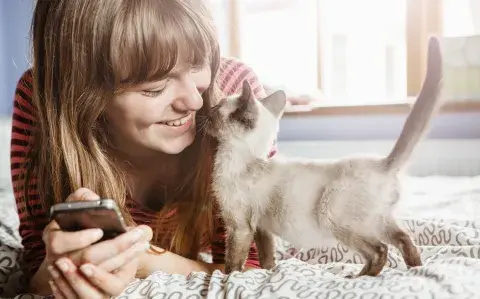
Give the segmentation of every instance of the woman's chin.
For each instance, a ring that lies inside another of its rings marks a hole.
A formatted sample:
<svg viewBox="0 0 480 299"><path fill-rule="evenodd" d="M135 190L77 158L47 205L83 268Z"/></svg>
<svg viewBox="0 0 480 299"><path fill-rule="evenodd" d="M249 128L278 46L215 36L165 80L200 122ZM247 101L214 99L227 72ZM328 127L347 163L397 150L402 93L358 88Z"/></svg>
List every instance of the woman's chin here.
<svg viewBox="0 0 480 299"><path fill-rule="evenodd" d="M164 153L173 155L178 154L182 152L194 142L195 136L194 132L190 134L185 134L176 138L167 140L163 140L156 145L155 149Z"/></svg>

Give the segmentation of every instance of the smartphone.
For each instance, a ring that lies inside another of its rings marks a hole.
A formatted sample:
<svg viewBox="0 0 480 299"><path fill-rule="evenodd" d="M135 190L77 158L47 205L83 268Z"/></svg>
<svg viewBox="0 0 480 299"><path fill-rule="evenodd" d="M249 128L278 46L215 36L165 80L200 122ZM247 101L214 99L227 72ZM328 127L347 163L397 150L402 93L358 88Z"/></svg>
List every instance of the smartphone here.
<svg viewBox="0 0 480 299"><path fill-rule="evenodd" d="M78 201L55 204L50 210L50 218L56 221L62 230L70 232L94 228L99 228L103 230L104 235L100 241L111 239L127 231L124 220L116 203L110 199L99 199L101 200L87 201Z"/></svg>

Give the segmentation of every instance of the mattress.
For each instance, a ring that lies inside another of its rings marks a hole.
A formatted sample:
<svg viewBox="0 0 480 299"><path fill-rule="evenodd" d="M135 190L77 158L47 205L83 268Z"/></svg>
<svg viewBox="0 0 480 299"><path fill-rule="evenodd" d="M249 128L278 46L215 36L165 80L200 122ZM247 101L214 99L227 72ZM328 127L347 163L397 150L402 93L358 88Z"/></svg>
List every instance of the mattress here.
<svg viewBox="0 0 480 299"><path fill-rule="evenodd" d="M157 272L142 280L133 281L118 298L128 299L141 298L393 298L480 298L480 176L460 177L432 176L428 177L406 177L404 184L404 195L397 212L401 223L411 234L421 251L423 267L407 269L398 251L391 247L386 267L378 277L344 278L349 274L357 273L362 267L362 257L341 244L316 248L295 248L283 240L277 238L277 266L271 270L252 270L241 273L237 272L227 275L217 271L211 275L196 272L186 276ZM14 259L21 256L21 250L4 242L0 252L0 285L5 297L12 298L33 298L28 294L15 294L22 280ZM1 240L18 240L16 236L1 236Z"/></svg>

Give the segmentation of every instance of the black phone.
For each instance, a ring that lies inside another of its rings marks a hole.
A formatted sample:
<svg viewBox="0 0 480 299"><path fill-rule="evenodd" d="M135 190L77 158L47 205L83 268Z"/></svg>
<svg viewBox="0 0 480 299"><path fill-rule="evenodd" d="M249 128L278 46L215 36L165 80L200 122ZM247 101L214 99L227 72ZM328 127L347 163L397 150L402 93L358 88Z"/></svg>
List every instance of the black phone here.
<svg viewBox="0 0 480 299"><path fill-rule="evenodd" d="M55 204L50 210L50 218L56 221L62 230L70 232L94 228L99 228L103 230L104 235L100 241L111 239L127 231L127 230L124 220L116 203L110 199L99 199L101 200L87 201L78 201Z"/></svg>

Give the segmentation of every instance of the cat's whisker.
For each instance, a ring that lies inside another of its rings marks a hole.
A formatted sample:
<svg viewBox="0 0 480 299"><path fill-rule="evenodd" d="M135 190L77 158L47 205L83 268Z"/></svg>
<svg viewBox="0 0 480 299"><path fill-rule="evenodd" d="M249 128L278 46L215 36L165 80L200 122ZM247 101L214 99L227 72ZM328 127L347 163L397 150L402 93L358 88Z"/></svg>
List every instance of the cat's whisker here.
<svg viewBox="0 0 480 299"><path fill-rule="evenodd" d="M204 124L205 122L209 120L210 116L208 115L199 115L201 116L197 116L196 121L197 119L197 124L200 125Z"/></svg>
<svg viewBox="0 0 480 299"><path fill-rule="evenodd" d="M206 118L204 121L198 124L198 130L203 133L204 136L206 133L206 132L205 128L209 126L211 121L209 118Z"/></svg>
<svg viewBox="0 0 480 299"><path fill-rule="evenodd" d="M197 116L197 119L201 121L202 121L209 118L209 116L207 115L201 115Z"/></svg>

